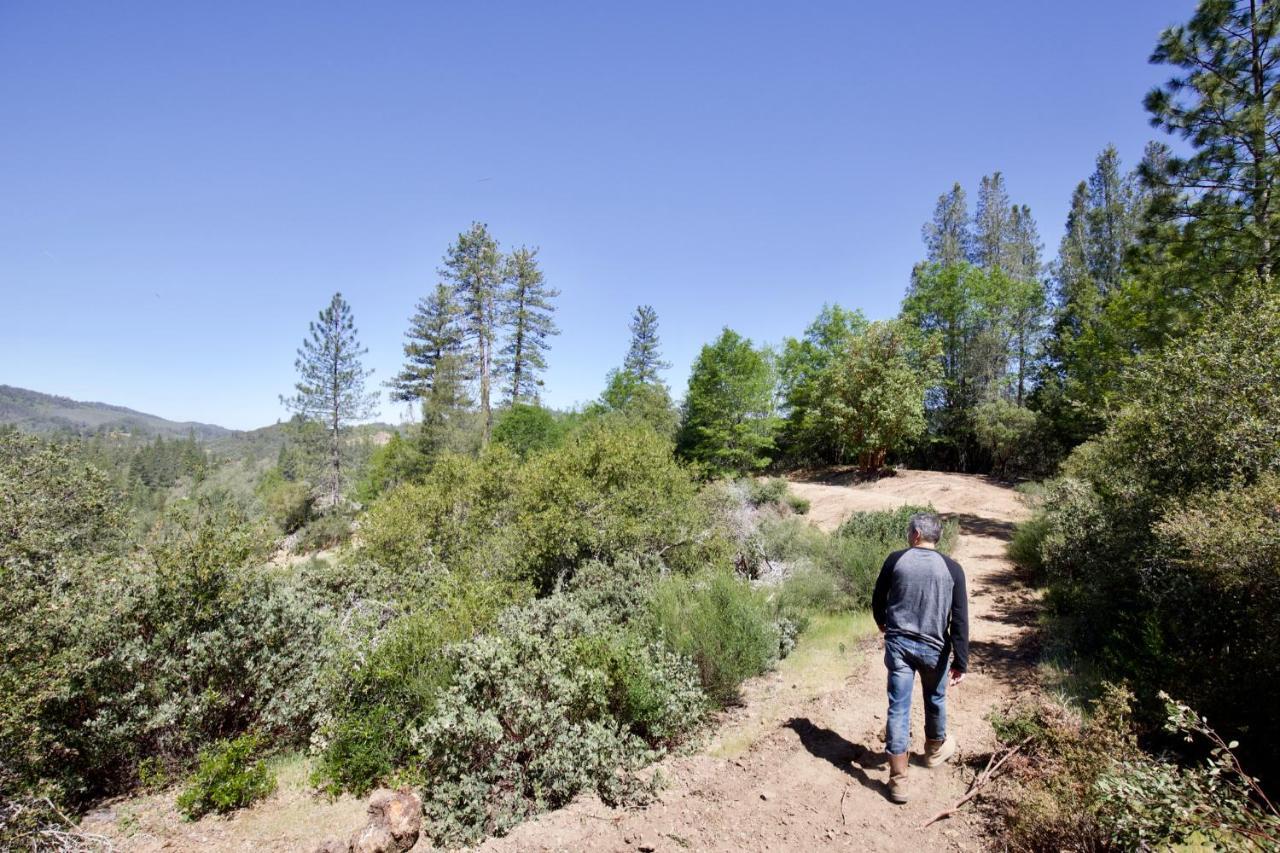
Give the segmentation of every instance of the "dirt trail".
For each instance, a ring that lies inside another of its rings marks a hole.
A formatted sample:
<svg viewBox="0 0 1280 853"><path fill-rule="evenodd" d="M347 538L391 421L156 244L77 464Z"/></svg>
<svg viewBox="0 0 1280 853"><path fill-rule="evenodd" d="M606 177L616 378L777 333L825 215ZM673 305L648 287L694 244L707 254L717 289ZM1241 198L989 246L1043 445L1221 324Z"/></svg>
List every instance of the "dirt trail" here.
<svg viewBox="0 0 1280 853"><path fill-rule="evenodd" d="M737 757L715 757L716 750L664 760L659 767L668 784L654 805L635 811L609 809L591 795L521 826L505 838L488 840L483 851L644 851L714 850L785 851L833 849L892 851L973 850L984 848L986 827L971 807L923 831L916 827L961 796L973 771L953 765L934 770L912 766L913 801L901 807L887 801L881 737L886 704L884 671L877 642L869 640L848 678L824 692L787 701L793 685L768 675L747 686L745 707L728 714L715 740L721 744L757 734L762 728L751 709L769 705L774 721ZM794 482L791 490L811 500L810 519L823 529L834 529L850 512L929 503L962 524L955 555L967 572L971 601L971 674L949 697L949 731L959 739L962 759L991 750L994 739L984 716L1034 684L1031 622L1035 606L1033 595L1020 584L1004 555L1004 543L1025 510L1014 491L977 476L900 470L899 475L870 484L846 485L838 478ZM912 751L922 748L922 706L918 683L912 711Z"/></svg>

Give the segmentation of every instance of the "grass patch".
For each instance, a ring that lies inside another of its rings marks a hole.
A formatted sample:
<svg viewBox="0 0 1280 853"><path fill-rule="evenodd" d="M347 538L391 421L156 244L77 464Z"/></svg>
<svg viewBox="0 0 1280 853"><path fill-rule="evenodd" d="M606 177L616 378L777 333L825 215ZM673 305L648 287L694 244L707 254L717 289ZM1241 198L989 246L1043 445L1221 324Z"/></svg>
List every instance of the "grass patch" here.
<svg viewBox="0 0 1280 853"><path fill-rule="evenodd" d="M779 725L797 700L803 700L840 688L860 660L859 650L862 642L877 630L870 612L814 615L808 629L801 635L793 652L779 663L776 671L781 679L780 687L767 696L753 697L753 708L759 713L724 730L710 746L709 753L717 757L730 758L744 754L752 744Z"/></svg>

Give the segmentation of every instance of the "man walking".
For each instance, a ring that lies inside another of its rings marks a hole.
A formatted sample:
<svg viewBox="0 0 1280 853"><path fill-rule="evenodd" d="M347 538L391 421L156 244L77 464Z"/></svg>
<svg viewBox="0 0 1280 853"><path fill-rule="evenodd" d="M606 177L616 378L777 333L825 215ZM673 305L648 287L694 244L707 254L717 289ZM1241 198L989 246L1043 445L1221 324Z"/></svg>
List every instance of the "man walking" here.
<svg viewBox="0 0 1280 853"><path fill-rule="evenodd" d="M888 706L886 741L890 770L889 799L896 803L908 802L907 784L910 713L915 675L920 674L925 706L925 765L936 768L955 754L956 742L946 734L946 691L949 684L960 684L968 666L968 604L964 572L958 563L935 550L943 528L937 514L916 514L911 518L906 535L910 548L892 553L884 563L875 586L872 605L874 618L885 636L885 663L888 670Z"/></svg>

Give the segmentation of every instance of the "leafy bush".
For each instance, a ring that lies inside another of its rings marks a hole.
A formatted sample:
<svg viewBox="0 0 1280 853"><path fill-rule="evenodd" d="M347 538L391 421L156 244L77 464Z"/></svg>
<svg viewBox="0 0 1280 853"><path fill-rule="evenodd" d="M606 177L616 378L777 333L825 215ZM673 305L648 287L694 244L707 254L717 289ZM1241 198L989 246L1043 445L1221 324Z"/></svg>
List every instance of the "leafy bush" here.
<svg viewBox="0 0 1280 853"><path fill-rule="evenodd" d="M787 505L795 514L804 515L809 512L811 505L809 500L800 496L788 493L784 499Z"/></svg>
<svg viewBox="0 0 1280 853"><path fill-rule="evenodd" d="M420 755L417 766L424 782L424 810L433 827L433 839L450 844L472 841L486 834L500 834L529 815L564 804L583 789L593 790L610 804L644 801L651 789L632 772L654 757L650 747L688 729L701 714L703 698L689 664L669 651L608 627L566 595L558 594L504 614L494 632L446 649L447 661L454 673L451 685L439 697L435 712L414 737Z"/></svg>
<svg viewBox="0 0 1280 853"><path fill-rule="evenodd" d="M507 447L523 459L533 453L555 447L563 440L564 431L551 412L537 405L515 404L502 413L494 427L492 439L494 443Z"/></svg>
<svg viewBox="0 0 1280 853"><path fill-rule="evenodd" d="M570 578L581 563L594 559L608 560L623 553L660 553L668 566L688 570L710 561L727 560L728 543L715 529L713 513L691 477L675 461L670 443L641 423L604 417L583 425L558 447L538 454L522 464L507 449L493 446L478 458L442 457L422 483L399 487L372 507L361 529L362 551L369 560L389 569L404 569L430 562L443 568L470 567L531 582L544 594Z"/></svg>
<svg viewBox="0 0 1280 853"><path fill-rule="evenodd" d="M1280 295L1249 292L1232 306L1212 311L1201 330L1138 362L1127 381L1124 406L1109 415L1104 433L1075 450L1045 499L1039 551L1051 611L1067 645L1110 678L1129 680L1139 697L1138 712L1149 726L1158 723L1157 690L1171 688L1198 706L1229 736L1249 730L1247 759L1271 774L1280 770L1280 721L1262 709L1277 701L1269 686L1280 672L1280 652L1269 638L1276 633L1274 547L1276 526L1272 515L1280 466L1280 371Z"/></svg>
<svg viewBox="0 0 1280 853"><path fill-rule="evenodd" d="M19 788L45 791L69 806L135 783L143 756L155 757L167 768L182 765L203 743L254 727L286 743L305 740L319 701L315 680L327 652L323 634L328 615L304 589L259 566L267 538L235 509L209 502L182 502L171 509L138 555L128 561L100 556L56 560L54 576L28 561L5 561L0 591L7 633L0 678L0 750Z"/></svg>
<svg viewBox="0 0 1280 853"><path fill-rule="evenodd" d="M1018 524L1015 528L1012 538L1007 547L1007 554L1015 564L1036 574L1040 573L1043 567L1042 551L1044 540L1048 532L1048 520L1042 513L1038 513L1027 520Z"/></svg>
<svg viewBox="0 0 1280 853"><path fill-rule="evenodd" d="M275 792L276 781L264 762L257 756L262 748L262 741L255 735L246 734L231 740L221 741L201 751L196 770L190 782L177 799L177 808L186 817L193 820L211 812L223 814L245 807Z"/></svg>
<svg viewBox="0 0 1280 853"><path fill-rule="evenodd" d="M352 536L353 519L350 514L340 509L333 509L309 521L301 530L296 541L295 550L300 553L312 553L337 547L348 541Z"/></svg>
<svg viewBox="0 0 1280 853"><path fill-rule="evenodd" d="M925 513L937 514L933 506L905 505L896 509L853 513L841 525L838 531L840 537L873 541L889 547L890 551L906 547L907 527L913 515ZM942 535L937 549L948 554L954 546L959 526L954 520L944 520Z"/></svg>
<svg viewBox="0 0 1280 853"><path fill-rule="evenodd" d="M667 565L678 570L691 570L711 562L728 562L728 543L714 526L712 513L689 474L674 459L671 443L643 424L604 418L585 425L568 438L563 446L535 457L524 467L513 503L517 573L545 593L571 577L579 564L592 559L608 560L622 553L660 554Z"/></svg>
<svg viewBox="0 0 1280 853"><path fill-rule="evenodd" d="M788 485L785 479L779 477L758 478L743 480L747 487L747 500L753 506L758 507L771 504L778 505L782 504L786 498L788 491Z"/></svg>
<svg viewBox="0 0 1280 853"><path fill-rule="evenodd" d="M997 734L1005 744L1022 744L1027 760L1015 766L1014 779L1000 797L1006 821L1004 845L1014 849L1172 849L1183 844L1214 849L1268 849L1261 841L1280 839L1280 814L1265 805L1254 780L1245 775L1234 753L1235 743L1227 744L1187 706L1164 699L1167 730L1212 747L1208 761L1181 765L1168 757L1155 757L1138 749L1132 714L1133 695L1124 689L1109 685L1084 721L1063 706L1046 701L1017 708L1011 714L992 717Z"/></svg>
<svg viewBox="0 0 1280 853"><path fill-rule="evenodd" d="M423 481L399 486L373 505L361 525L362 553L371 561L389 570L405 570L433 562L440 565L491 565L500 568L512 560L498 541L511 520L511 501L516 485L517 459L506 448L492 447L477 458L457 455L441 455Z"/></svg>
<svg viewBox="0 0 1280 853"><path fill-rule="evenodd" d="M859 513L850 516L835 535L827 534L796 518L767 519L759 526L765 557L792 565L792 572L779 594L779 602L786 608L832 613L869 607L876 579L888 553L906 546L905 537L907 524L913 513L933 511L929 508L906 506L896 510ZM945 552L949 550L957 534L955 521L947 521L939 547Z"/></svg>
<svg viewBox="0 0 1280 853"><path fill-rule="evenodd" d="M778 592L777 599L779 610L785 613L835 613L850 610L850 600L837 575L811 565L804 565L792 571Z"/></svg>
<svg viewBox="0 0 1280 853"><path fill-rule="evenodd" d="M394 770L410 763L416 753L411 735L434 713L439 694L449 683L454 670L443 650L450 644L468 640L491 626L502 609L521 597L519 589L489 580L461 575L444 575L424 590L413 590L400 605L410 605L405 612L370 637L358 631L327 672L325 694L331 711L318 730L317 742L322 747L312 781L333 794L346 789L362 795L391 777Z"/></svg>
<svg viewBox="0 0 1280 853"><path fill-rule="evenodd" d="M394 432L387 442L373 451L355 491L357 499L365 503L371 503L383 494L404 483L419 481L424 477L430 466L430 459L416 443L403 437L399 432Z"/></svg>
<svg viewBox="0 0 1280 853"><path fill-rule="evenodd" d="M267 471L259 481L256 491L266 513L278 526L283 533L290 534L302 527L311 519L314 500L309 484L302 481L290 481L283 476L279 468L272 468Z"/></svg>
<svg viewBox="0 0 1280 853"><path fill-rule="evenodd" d="M691 577L674 576L663 579L656 588L649 614L652 628L668 645L695 662L704 691L717 704L729 704L737 700L739 685L747 678L768 670L776 662L780 645L778 629L764 594L729 573L715 572Z"/></svg>

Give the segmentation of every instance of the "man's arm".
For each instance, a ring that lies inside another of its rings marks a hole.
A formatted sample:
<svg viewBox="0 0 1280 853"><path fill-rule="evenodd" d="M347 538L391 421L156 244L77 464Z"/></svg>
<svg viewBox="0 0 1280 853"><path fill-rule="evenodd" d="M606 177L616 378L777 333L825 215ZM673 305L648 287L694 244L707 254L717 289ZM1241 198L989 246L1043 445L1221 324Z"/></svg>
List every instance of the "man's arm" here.
<svg viewBox="0 0 1280 853"><path fill-rule="evenodd" d="M953 658L951 669L961 674L968 670L969 648L968 600L965 575L960 565L949 558L945 558L953 581L953 595L949 633Z"/></svg>
<svg viewBox="0 0 1280 853"><path fill-rule="evenodd" d="M891 588L893 568L902 552L898 551L890 554L886 559L882 566L873 591L872 606L873 617L881 631L885 631L887 620L887 611L888 595Z"/></svg>

